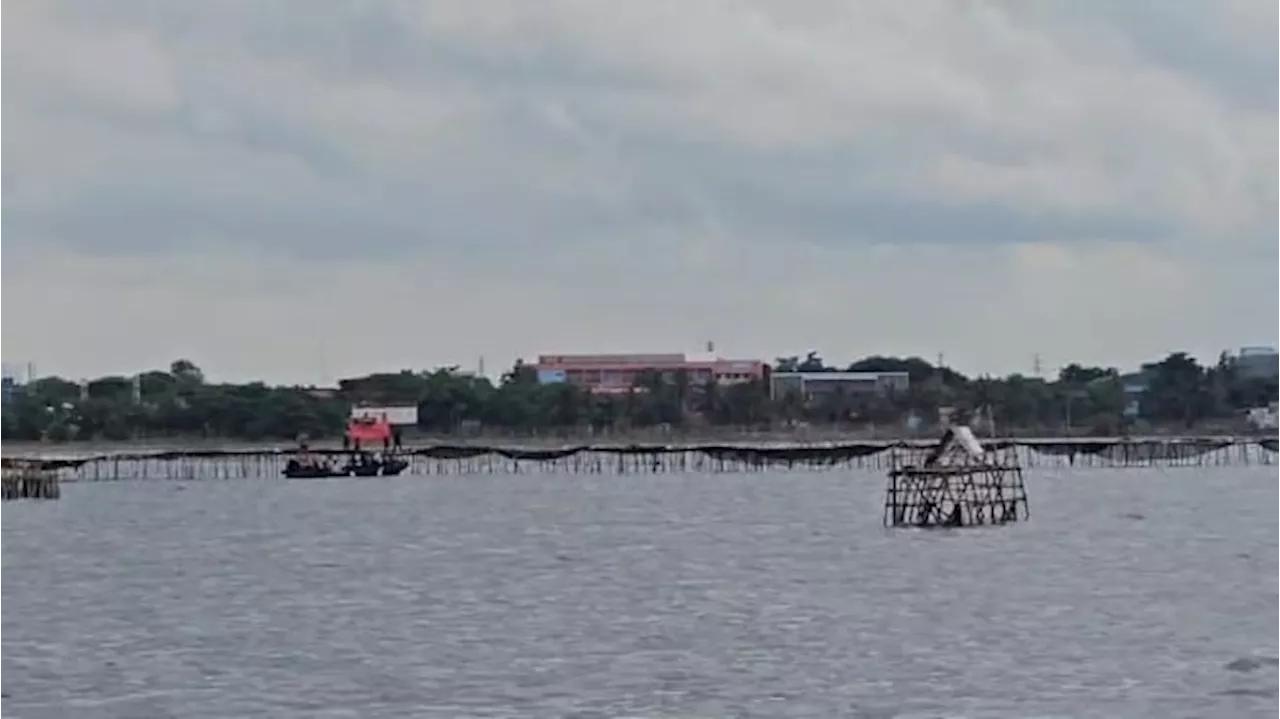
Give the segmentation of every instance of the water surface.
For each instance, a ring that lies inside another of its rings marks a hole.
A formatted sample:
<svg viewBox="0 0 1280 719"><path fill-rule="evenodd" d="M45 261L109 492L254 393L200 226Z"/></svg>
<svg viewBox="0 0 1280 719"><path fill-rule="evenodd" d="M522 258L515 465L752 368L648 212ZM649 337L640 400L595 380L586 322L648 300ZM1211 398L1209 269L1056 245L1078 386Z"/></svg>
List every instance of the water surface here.
<svg viewBox="0 0 1280 719"><path fill-rule="evenodd" d="M1034 472L1029 478L1031 522L997 529L923 532L881 529L882 478L868 473L698 475L406 477L392 480L131 482L68 485L61 501L8 503L3 508L3 707L6 717L274 717L818 717L1274 717L1277 711L1277 480L1274 468Z"/></svg>

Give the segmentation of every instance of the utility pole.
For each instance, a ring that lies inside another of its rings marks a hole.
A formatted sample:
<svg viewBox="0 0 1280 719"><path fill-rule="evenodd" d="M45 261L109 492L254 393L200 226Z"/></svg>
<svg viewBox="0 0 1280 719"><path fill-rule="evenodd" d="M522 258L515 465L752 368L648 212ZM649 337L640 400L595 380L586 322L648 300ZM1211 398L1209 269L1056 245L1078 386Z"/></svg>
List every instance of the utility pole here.
<svg viewBox="0 0 1280 719"><path fill-rule="evenodd" d="M1041 358L1038 353L1033 355L1033 375L1038 378L1042 376L1042 367Z"/></svg>

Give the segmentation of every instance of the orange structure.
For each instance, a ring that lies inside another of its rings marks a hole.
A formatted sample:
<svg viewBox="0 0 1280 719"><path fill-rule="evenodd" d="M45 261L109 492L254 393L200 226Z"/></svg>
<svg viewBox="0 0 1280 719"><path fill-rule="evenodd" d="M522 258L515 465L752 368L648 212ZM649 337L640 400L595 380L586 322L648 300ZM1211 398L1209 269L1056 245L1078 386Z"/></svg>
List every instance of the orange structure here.
<svg viewBox="0 0 1280 719"><path fill-rule="evenodd" d="M390 441L393 435L392 426L385 415L378 417L354 417L349 420L345 436L354 444L367 444L386 443Z"/></svg>

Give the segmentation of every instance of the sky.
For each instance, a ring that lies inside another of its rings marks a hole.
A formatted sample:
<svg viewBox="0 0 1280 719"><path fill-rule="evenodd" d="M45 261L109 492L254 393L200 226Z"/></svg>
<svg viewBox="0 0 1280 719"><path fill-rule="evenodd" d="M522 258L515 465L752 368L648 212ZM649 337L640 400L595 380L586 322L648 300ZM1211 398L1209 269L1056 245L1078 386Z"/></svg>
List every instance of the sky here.
<svg viewBox="0 0 1280 719"><path fill-rule="evenodd" d="M1105 0L848 2L844 0L654 0L624 3L584 0L296 1L7 0L3 14L3 357L71 378L134 372L189 357L216 380L322 384L368 372L484 363L490 375L538 353L701 351L710 340L722 357L771 359L816 350L834 363L874 354L935 356L967 373L1031 373L1036 355L1047 372L1071 361L1130 367L1180 349L1211 361L1222 350L1277 341L1277 4L1272 0Z"/></svg>

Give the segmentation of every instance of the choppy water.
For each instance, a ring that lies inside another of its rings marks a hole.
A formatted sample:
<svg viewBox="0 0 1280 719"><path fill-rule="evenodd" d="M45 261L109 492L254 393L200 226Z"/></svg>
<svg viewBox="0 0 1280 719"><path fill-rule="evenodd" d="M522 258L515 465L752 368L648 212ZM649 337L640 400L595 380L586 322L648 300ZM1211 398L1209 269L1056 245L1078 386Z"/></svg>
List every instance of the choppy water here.
<svg viewBox="0 0 1280 719"><path fill-rule="evenodd" d="M1031 476L1031 523L991 530L889 531L880 528L882 480L871 474L445 477L301 482L138 482L67 486L60 502L7 504L3 511L3 707L6 717L449 717L1162 717L1273 717L1277 711L1277 478L1274 469L1098 471Z"/></svg>

